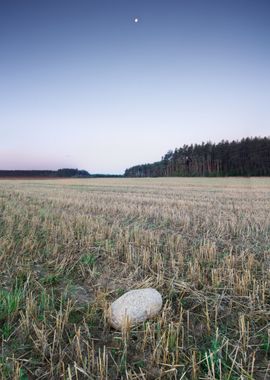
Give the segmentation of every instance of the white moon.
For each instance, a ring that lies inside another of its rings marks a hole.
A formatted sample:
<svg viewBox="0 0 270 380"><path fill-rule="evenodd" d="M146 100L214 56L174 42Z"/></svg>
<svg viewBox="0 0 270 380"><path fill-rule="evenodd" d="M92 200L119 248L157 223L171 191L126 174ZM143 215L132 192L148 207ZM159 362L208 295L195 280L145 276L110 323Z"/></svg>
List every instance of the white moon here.
<svg viewBox="0 0 270 380"><path fill-rule="evenodd" d="M138 23L139 19L138 21L138 18L135 18L134 21L136 23Z"/></svg>

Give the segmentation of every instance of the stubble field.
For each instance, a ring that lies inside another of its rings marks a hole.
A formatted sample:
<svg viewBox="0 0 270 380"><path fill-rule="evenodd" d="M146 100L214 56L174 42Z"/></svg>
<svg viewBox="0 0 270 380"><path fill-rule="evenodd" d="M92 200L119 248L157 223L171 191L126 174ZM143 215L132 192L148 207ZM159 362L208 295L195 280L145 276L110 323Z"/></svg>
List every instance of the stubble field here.
<svg viewBox="0 0 270 380"><path fill-rule="evenodd" d="M213 379L270 379L270 178L211 178L118 179L57 180L0 180L0 331L1 335L0 378L16 380L37 379L130 379ZM159 317L120 333L110 327L107 320L107 310L110 303L126 291L153 286L162 293L164 304Z"/></svg>

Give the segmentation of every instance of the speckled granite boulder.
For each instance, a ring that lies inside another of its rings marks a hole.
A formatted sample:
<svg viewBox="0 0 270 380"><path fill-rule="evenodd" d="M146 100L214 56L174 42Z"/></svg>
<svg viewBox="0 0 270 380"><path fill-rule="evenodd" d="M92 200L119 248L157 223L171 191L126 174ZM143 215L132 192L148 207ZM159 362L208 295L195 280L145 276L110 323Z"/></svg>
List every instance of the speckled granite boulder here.
<svg viewBox="0 0 270 380"><path fill-rule="evenodd" d="M120 330L126 327L127 324L131 326L142 322L158 314L162 307L162 298L160 293L156 290L152 288L148 288L144 289L132 290L123 295L111 304L109 311L109 322L115 329Z"/></svg>

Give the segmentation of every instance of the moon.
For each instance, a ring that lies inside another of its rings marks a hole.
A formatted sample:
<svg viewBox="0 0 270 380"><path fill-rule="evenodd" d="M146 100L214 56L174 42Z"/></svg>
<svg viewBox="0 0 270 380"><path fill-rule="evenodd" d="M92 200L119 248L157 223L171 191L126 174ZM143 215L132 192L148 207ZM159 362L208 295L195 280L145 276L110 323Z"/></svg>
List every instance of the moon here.
<svg viewBox="0 0 270 380"><path fill-rule="evenodd" d="M134 18L134 22L137 23L138 23L139 19L138 18Z"/></svg>

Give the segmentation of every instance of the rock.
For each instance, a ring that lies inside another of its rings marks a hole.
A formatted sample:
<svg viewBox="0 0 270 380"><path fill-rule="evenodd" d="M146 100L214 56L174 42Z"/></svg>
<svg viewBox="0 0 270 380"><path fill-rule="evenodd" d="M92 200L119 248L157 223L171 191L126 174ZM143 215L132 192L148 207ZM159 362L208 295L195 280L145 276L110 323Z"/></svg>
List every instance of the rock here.
<svg viewBox="0 0 270 380"><path fill-rule="evenodd" d="M148 319L158 314L162 307L162 298L160 293L156 290L152 288L146 288L142 289L132 290L126 293L112 303L109 309L109 324L116 329L120 330L124 328L128 325L131 326L143 322Z"/></svg>
<svg viewBox="0 0 270 380"><path fill-rule="evenodd" d="M86 290L82 287L78 285L68 285L64 291L64 294L66 298L69 298L76 302L76 305L80 307L83 307L87 305L92 301L90 296Z"/></svg>

